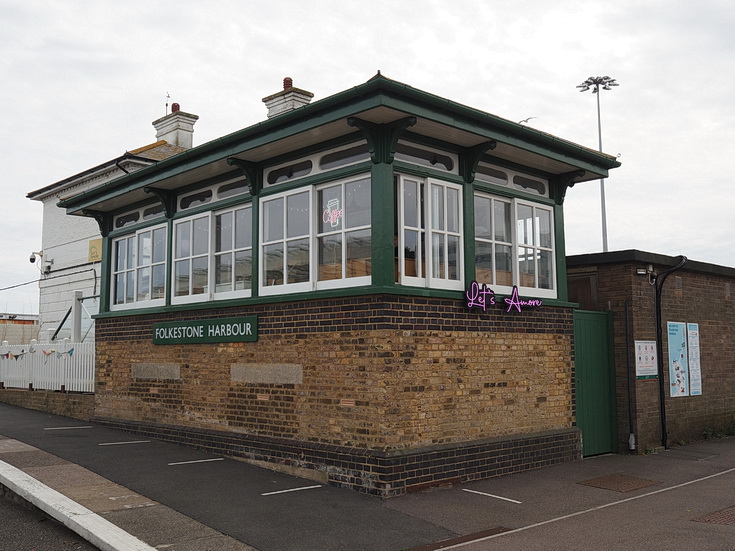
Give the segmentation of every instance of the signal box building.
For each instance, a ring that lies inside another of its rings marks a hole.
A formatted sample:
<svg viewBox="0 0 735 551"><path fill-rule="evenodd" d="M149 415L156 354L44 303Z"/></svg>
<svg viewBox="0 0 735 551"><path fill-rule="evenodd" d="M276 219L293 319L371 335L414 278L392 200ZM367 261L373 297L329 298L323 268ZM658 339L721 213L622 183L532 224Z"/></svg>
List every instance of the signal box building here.
<svg viewBox="0 0 735 551"><path fill-rule="evenodd" d="M91 189L61 202L68 214L94 217L103 237L100 312L96 320L97 366L95 417L109 425L299 472L384 498L431 485L488 477L578 458L582 451L573 402L573 306L567 298L563 205L566 192L577 183L598 180L619 164L615 158L377 75L366 83L311 104L312 95L284 80L284 90L265 99L269 119Z"/></svg>

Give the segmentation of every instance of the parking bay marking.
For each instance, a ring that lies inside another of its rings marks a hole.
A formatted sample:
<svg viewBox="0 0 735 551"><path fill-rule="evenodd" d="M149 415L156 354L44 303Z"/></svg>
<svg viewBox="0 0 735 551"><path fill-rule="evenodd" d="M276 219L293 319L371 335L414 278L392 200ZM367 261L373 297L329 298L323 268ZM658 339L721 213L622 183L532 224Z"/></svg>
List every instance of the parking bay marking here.
<svg viewBox="0 0 735 551"><path fill-rule="evenodd" d="M302 487L283 490L264 493L261 494L261 496L268 496L286 493L299 491L312 489L321 488L323 485L314 485L312 486Z"/></svg>
<svg viewBox="0 0 735 551"><path fill-rule="evenodd" d="M62 426L58 427L47 427L43 429L47 431L56 430L64 430L85 429L91 429L94 427L92 426Z"/></svg>
<svg viewBox="0 0 735 551"><path fill-rule="evenodd" d="M132 444L149 443L151 442L148 440L141 440L137 441L126 441L110 442L100 443L97 445L101 446L105 446L122 445Z"/></svg>
<svg viewBox="0 0 735 551"><path fill-rule="evenodd" d="M201 463L219 461L224 461L224 458L211 458L213 459L208 459L196 460L176 462L168 463L168 466L183 465Z"/></svg>
<svg viewBox="0 0 735 551"><path fill-rule="evenodd" d="M521 504L523 502L504 497L483 492L467 489L462 489L462 491L481 495L510 502L517 504Z"/></svg>

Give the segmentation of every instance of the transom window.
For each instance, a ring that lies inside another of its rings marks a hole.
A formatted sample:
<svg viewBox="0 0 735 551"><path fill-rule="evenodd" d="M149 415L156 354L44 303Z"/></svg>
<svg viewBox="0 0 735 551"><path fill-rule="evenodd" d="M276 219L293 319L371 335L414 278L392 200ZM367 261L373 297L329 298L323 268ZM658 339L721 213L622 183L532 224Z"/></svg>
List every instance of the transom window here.
<svg viewBox="0 0 735 551"><path fill-rule="evenodd" d="M515 199L503 198L477 192L474 199L475 239L475 277L478 282L487 284L500 292L510 292L514 284L536 296L555 297L555 262L553 213L550 207Z"/></svg>

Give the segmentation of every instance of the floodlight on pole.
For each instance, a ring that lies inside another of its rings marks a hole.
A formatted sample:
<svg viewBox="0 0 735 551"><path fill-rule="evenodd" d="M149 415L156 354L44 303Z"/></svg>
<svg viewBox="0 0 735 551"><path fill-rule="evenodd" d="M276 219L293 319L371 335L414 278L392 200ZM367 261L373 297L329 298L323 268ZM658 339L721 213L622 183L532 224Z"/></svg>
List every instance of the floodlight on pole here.
<svg viewBox="0 0 735 551"><path fill-rule="evenodd" d="M600 89L605 90L609 90L619 85L614 79L608 76L601 77L590 77L578 86L580 92L584 92L592 90L592 93L597 95L598 138L599 140L599 151L602 152L602 138L601 125L600 102ZM601 206L602 230L603 252L608 252L607 228L605 196L604 178L600 178L600 184Z"/></svg>

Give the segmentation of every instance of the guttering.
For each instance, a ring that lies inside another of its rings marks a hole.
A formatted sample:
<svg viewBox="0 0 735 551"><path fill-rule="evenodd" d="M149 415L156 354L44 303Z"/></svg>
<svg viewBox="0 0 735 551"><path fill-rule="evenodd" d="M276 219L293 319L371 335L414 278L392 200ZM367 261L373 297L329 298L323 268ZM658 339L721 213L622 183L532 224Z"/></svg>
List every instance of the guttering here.
<svg viewBox="0 0 735 551"><path fill-rule="evenodd" d="M464 125L477 127L474 129L458 127L481 137L494 132L503 133L513 147L519 147L520 143L547 148L553 153L561 157L568 155L578 162L587 162L605 170L620 166L619 162L613 157L531 128L414 88L378 74L367 82L323 99L203 144L133 173L111 181L58 204L62 208L73 209L82 200L104 195L107 190L144 180L148 177L168 170L176 174L186 173L197 160L209 157L208 163L238 155L250 149L241 147L244 142L286 131L297 134L296 123L303 127L299 131L315 128L338 119L318 120L320 114L333 113L339 108L353 107L362 110L383 105L395 109L401 109L393 103L397 100L409 101L414 106L429 108L436 113L445 113L446 117L426 117L442 124L452 124L444 118L461 119ZM284 139L285 135L273 139Z"/></svg>

